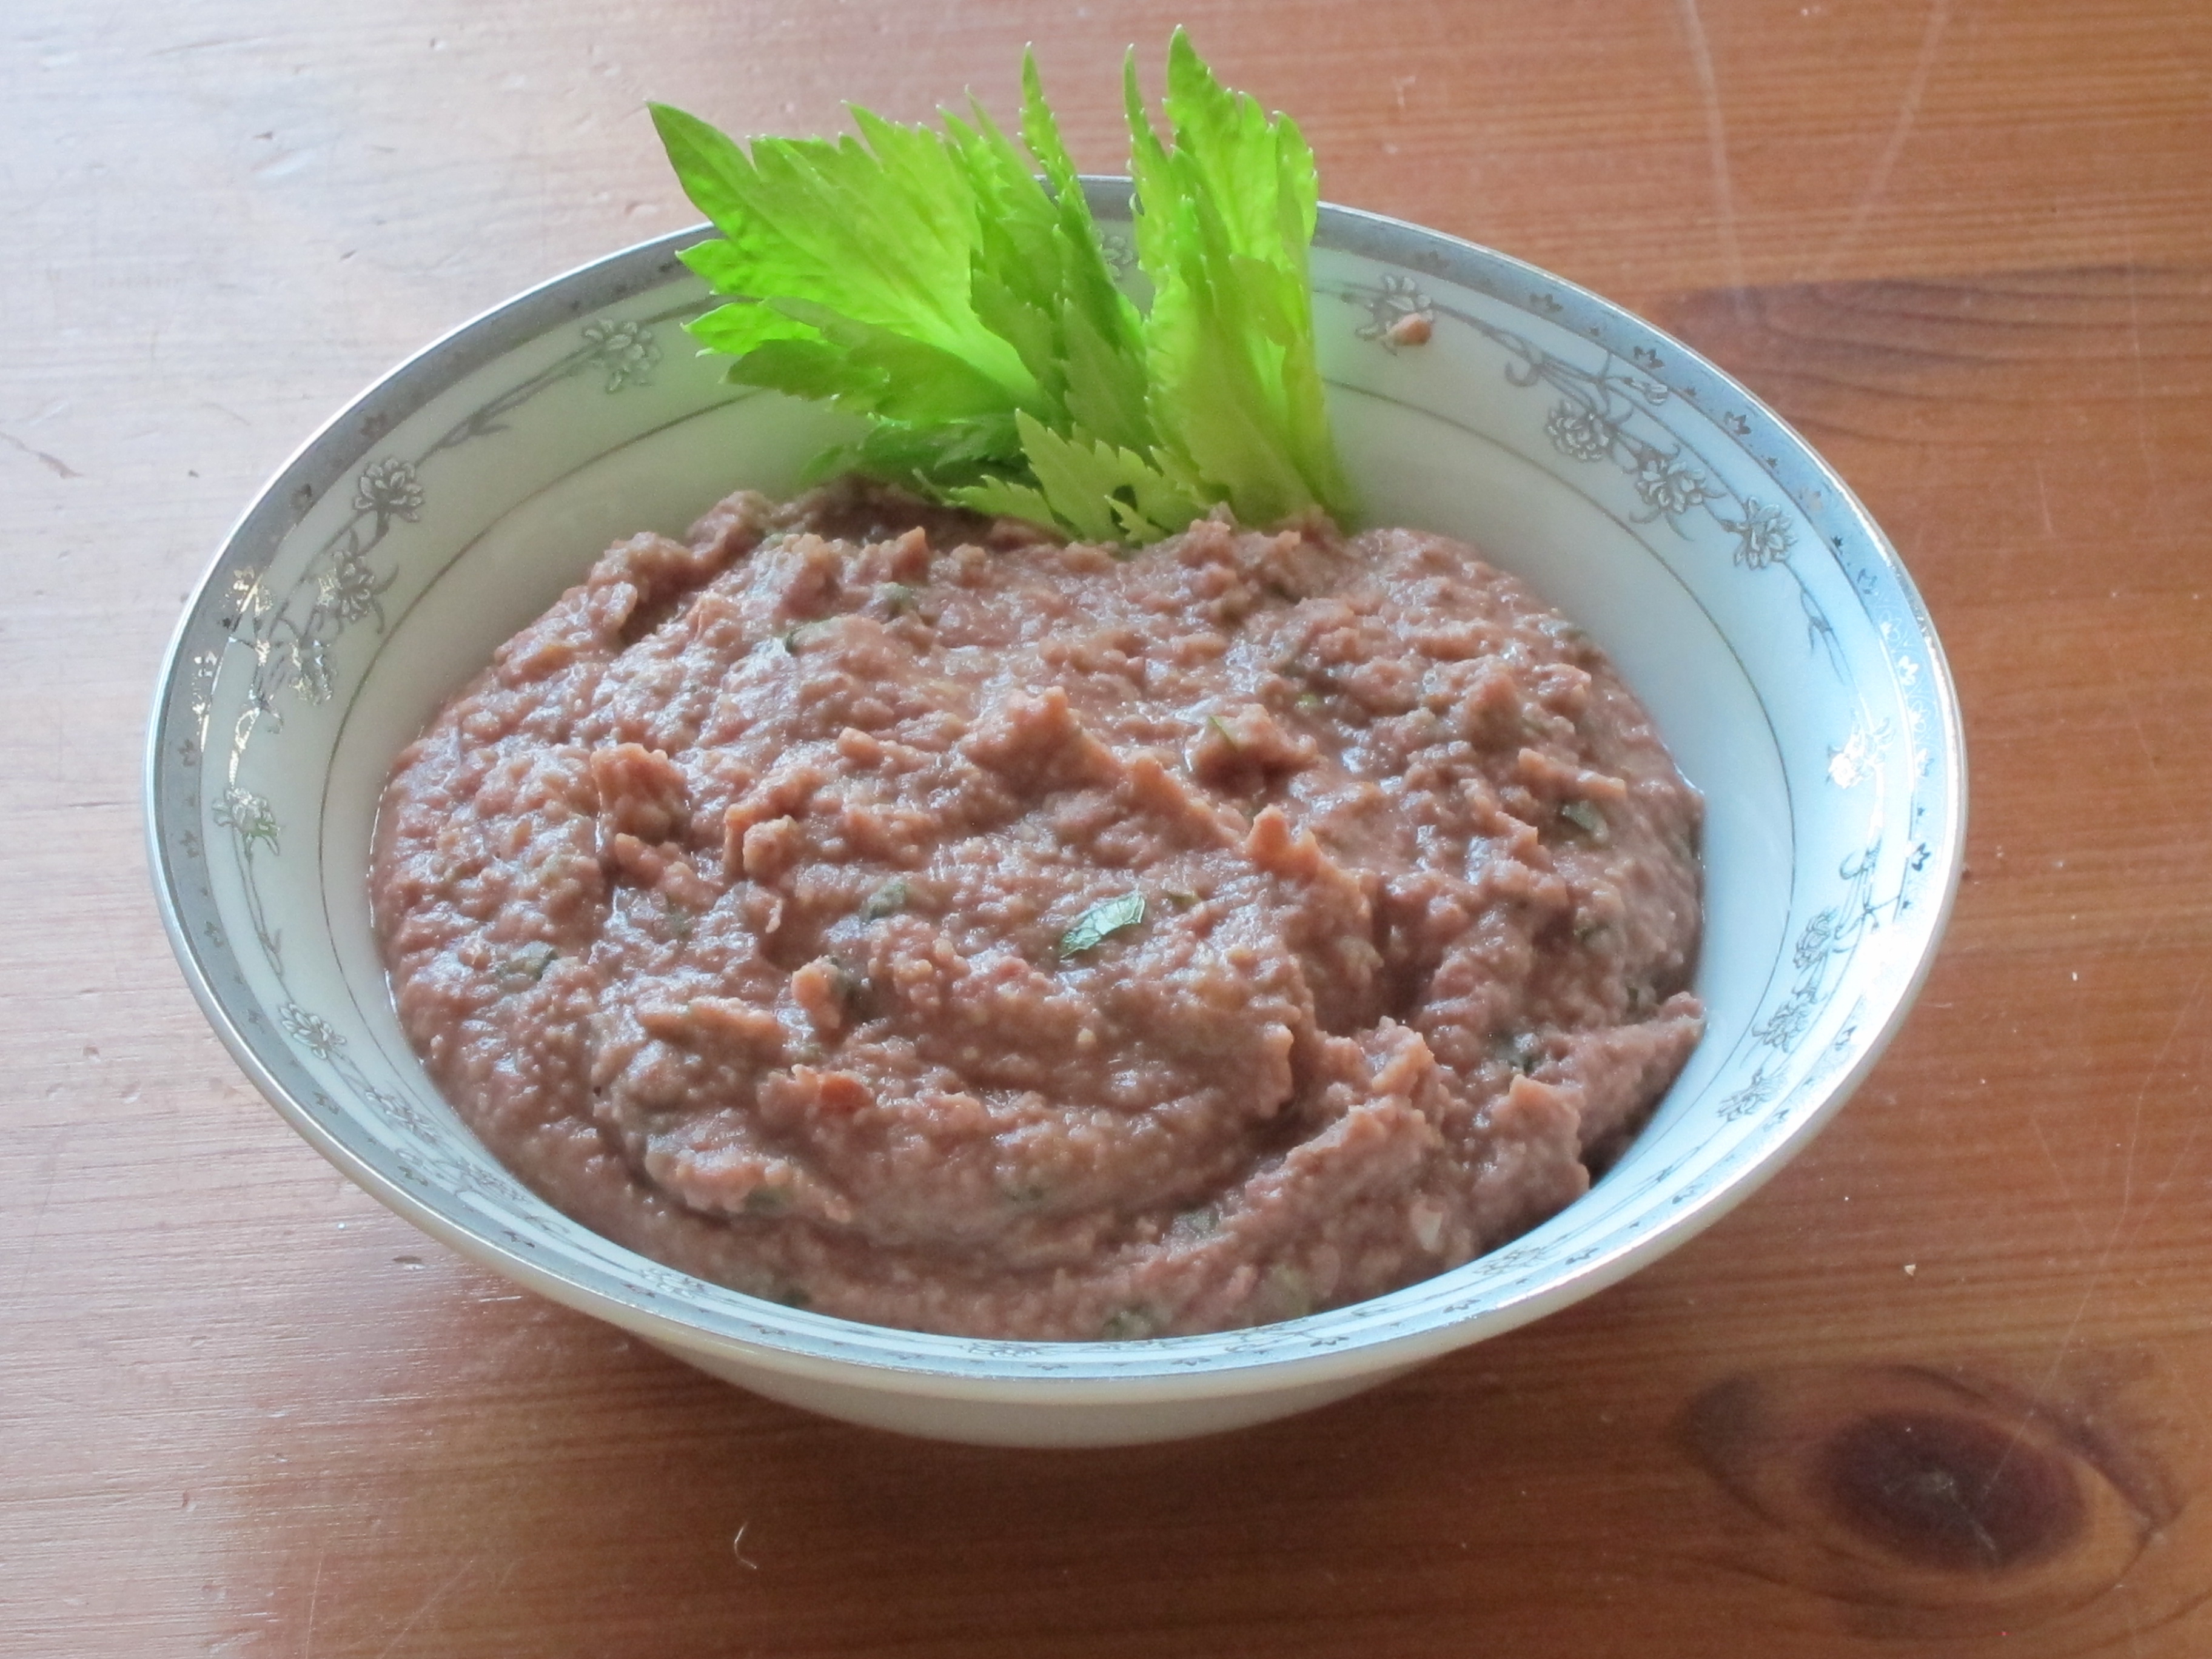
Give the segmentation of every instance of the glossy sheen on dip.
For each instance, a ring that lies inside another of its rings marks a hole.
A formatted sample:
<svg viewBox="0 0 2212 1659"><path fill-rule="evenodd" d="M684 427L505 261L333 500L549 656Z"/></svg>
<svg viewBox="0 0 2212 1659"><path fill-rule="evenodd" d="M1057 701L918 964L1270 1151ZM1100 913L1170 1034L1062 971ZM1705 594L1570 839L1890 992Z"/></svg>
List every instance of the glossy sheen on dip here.
<svg viewBox="0 0 2212 1659"><path fill-rule="evenodd" d="M643 534L611 550L403 754L382 802L373 899L404 1025L441 1087L494 1152L557 1206L638 1251L738 1289L861 1321L951 1333L1025 1338L1127 1338L1269 1322L1378 1294L1468 1260L1570 1203L1645 1117L1700 1035L1701 1009L1685 989L1699 934L1698 802L1607 663L1579 631L1460 544L1401 530L1340 538L1323 523L1260 534L1210 520L1132 557L845 485L784 507L732 495L681 543Z"/></svg>

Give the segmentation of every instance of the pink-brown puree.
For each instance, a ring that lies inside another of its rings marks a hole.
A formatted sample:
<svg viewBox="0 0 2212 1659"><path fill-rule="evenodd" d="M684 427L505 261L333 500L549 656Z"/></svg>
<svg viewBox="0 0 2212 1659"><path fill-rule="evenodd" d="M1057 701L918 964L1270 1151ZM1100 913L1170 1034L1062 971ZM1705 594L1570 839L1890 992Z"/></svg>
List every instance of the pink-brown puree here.
<svg viewBox="0 0 2212 1659"><path fill-rule="evenodd" d="M1639 1126L1700 1035L1701 1008L1685 989L1699 934L1698 796L1679 777L1644 712L1583 635L1460 544L1398 529L1341 538L1322 523L1261 534L1211 520L1130 557L846 484L785 506L734 495L681 543L646 533L617 546L452 702L401 757L382 802L373 897L403 1023L439 1085L494 1152L562 1210L642 1253L729 1286L864 1322L973 1335L1090 1340L1235 1328L1371 1297L1463 1262L1559 1210Z"/></svg>

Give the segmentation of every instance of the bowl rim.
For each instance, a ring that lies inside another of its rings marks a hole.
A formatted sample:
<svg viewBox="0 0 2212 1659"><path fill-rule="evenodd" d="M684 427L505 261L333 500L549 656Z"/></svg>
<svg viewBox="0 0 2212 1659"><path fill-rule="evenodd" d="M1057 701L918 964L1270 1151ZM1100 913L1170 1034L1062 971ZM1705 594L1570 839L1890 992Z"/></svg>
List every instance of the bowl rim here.
<svg viewBox="0 0 2212 1659"><path fill-rule="evenodd" d="M1312 1386L1334 1378L1402 1367L1523 1324L1607 1287L1713 1224L1779 1171L1863 1080L1900 1029L1939 953L1963 870L1968 811L1967 757L1954 681L1924 601L1891 542L1833 467L1760 398L1692 348L1601 295L1507 253L1386 215L1322 203L1314 246L1363 256L1481 290L1534 283L1621 334L1666 348L1668 384L1721 392L1832 498L1832 507L1893 584L1925 657L1937 730L1924 736L1939 777L1944 822L1932 841L1918 952L1907 972L1878 981L1880 1023L1759 1154L1647 1230L1498 1306L1332 1334L1311 1329L1349 1312L1437 1294L1441 1275L1345 1308L1238 1333L1237 1348L1178 1359L1206 1337L1073 1342L1015 1342L911 1332L763 1304L752 1336L741 1336L588 1285L434 1206L361 1157L327 1130L271 1072L216 988L180 912L161 783L194 623L241 551L272 553L307 506L320 498L374 440L435 392L563 319L584 316L686 274L676 253L714 233L705 224L680 228L597 258L538 283L447 331L373 382L299 445L231 525L185 605L161 659L144 749L143 792L149 872L166 933L195 1001L245 1075L301 1136L371 1196L444 1243L556 1300L676 1351L696 1349L790 1376L850 1382L872 1374L878 1387L945 1398L1112 1401L1199 1398ZM1118 175L1085 175L1085 192L1103 219L1125 213L1131 181ZM828 1327L842 1337L831 1352L805 1335Z"/></svg>

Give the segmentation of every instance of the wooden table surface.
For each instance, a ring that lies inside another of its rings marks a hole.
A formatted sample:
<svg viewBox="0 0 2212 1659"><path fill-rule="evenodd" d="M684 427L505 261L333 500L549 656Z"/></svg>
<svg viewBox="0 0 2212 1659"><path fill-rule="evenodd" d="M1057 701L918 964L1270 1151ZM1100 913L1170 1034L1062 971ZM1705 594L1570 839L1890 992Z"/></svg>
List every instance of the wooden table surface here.
<svg viewBox="0 0 2212 1659"><path fill-rule="evenodd" d="M1015 0L9 0L0 21L0 789L7 894L0 910L0 1653L29 1656L2203 1656L2212 1644L2212 9L2198 0L1371 0L1056 5ZM1303 1420L1180 1446L1051 1455L924 1444L836 1425L740 1394L455 1259L349 1187L261 1103L205 1028L173 967L146 885L138 801L139 734L166 635L232 515L319 421L406 352L527 283L689 220L641 107L668 98L740 131L830 131L847 98L912 119L969 86L1003 115L1032 36L1081 162L1118 168L1117 52L1137 40L1150 69L1180 19L1227 78L1300 115L1332 197L1489 241L1626 301L1737 372L1826 451L1888 529L1924 591L1957 672L1975 775L1970 866L1943 954L1905 1033L1848 1109L1766 1190L1670 1259L1571 1311Z"/></svg>

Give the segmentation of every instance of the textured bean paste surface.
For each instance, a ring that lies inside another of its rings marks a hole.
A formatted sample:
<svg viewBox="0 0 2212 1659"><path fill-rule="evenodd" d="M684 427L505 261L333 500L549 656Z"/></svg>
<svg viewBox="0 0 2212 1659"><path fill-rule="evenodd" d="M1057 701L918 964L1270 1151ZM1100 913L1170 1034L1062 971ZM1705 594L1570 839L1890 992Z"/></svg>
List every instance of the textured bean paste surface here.
<svg viewBox="0 0 2212 1659"><path fill-rule="evenodd" d="M646 533L617 546L454 700L401 758L381 804L373 899L404 1025L441 1088L493 1152L558 1207L638 1251L738 1290L878 1324L1000 1337L1122 1338L1261 1323L1376 1295L1463 1262L1559 1210L1640 1125L1701 1034L1701 1008L1686 989L1699 933L1698 802L1608 663L1581 632L1461 544L1401 530L1341 538L1323 524L1260 534L1211 520L1130 557L843 485L785 506L735 495L679 542Z"/></svg>

